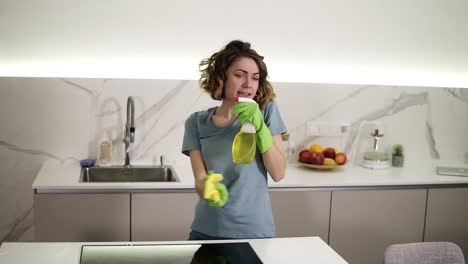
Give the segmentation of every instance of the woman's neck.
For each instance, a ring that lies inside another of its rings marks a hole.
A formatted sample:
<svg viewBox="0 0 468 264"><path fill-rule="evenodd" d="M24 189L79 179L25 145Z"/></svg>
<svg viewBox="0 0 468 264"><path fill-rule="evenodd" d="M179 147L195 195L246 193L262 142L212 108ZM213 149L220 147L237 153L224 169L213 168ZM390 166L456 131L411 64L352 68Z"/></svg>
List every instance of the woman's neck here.
<svg viewBox="0 0 468 264"><path fill-rule="evenodd" d="M217 117L229 120L234 118L238 116L236 115L232 115L231 113L233 109L234 105L234 103L223 100L221 105L217 108L215 114Z"/></svg>

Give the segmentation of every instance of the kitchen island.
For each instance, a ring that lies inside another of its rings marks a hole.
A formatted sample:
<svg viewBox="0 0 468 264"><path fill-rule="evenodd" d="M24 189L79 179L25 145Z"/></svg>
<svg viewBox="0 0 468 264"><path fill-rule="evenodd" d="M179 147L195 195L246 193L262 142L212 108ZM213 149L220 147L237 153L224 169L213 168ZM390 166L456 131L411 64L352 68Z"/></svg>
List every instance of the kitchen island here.
<svg viewBox="0 0 468 264"><path fill-rule="evenodd" d="M288 164L285 178L279 182L269 181L270 194L278 237L301 237L318 236L350 263L381 263L385 248L392 244L428 241L450 241L459 245L468 257L468 212L465 208L468 201L468 177L438 175L435 170L436 166L468 167L464 164L433 160L421 161L405 164L404 168L392 168L373 170L350 164L328 171L316 171L295 163ZM60 162L49 159L41 169L33 185L36 241L60 241L177 241L187 239L195 205L198 199L193 187L193 178L190 165L179 164L173 165L180 182L161 182L107 183L79 182L80 168L77 161Z"/></svg>
<svg viewBox="0 0 468 264"><path fill-rule="evenodd" d="M79 242L71 243L3 243L0 249L0 263L19 264L45 263L52 264L80 264L81 250L83 245L180 245L212 243L248 242L263 263L267 264L302 263L338 264L347 262L335 252L323 241L317 237L297 237L292 238L255 239L247 240L188 241L140 242L131 242L126 243L118 242L83 243Z"/></svg>

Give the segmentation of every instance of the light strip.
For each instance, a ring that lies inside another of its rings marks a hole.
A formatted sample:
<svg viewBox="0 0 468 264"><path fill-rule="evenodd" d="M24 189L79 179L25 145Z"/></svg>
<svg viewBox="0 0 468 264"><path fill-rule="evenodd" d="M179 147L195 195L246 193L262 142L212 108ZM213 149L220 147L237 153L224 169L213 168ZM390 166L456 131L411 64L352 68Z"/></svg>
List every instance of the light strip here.
<svg viewBox="0 0 468 264"><path fill-rule="evenodd" d="M114 60L93 60L66 62L60 62L20 63L0 64L0 76L9 77L56 77L79 78L95 78L138 79L171 79L194 80L199 78L197 63L189 60L170 59L144 60L112 59Z"/></svg>
<svg viewBox="0 0 468 264"><path fill-rule="evenodd" d="M115 59L113 60L92 60L68 62L6 63L0 64L0 76L5 77L57 77L80 78L154 79L165 79L198 80L200 76L198 69L199 59L161 59L141 60ZM373 85L422 86L429 87L468 88L468 74L451 74L413 70L370 68L355 66L341 66L273 63L268 63L270 81L275 82L310 83L362 84Z"/></svg>
<svg viewBox="0 0 468 264"><path fill-rule="evenodd" d="M372 68L356 66L341 66L319 65L289 64L269 64L269 75L275 77L275 81L279 78L281 82L297 82L294 80L301 80L298 82L311 83L324 83L347 84L384 85L407 86L439 87L462 88L468 88L468 74L448 74L416 70L411 70Z"/></svg>

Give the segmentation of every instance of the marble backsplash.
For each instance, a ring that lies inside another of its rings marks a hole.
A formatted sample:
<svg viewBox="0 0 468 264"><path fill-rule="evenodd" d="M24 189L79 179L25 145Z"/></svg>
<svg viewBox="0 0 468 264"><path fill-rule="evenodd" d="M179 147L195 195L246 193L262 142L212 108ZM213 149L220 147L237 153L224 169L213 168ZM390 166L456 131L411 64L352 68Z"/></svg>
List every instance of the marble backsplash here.
<svg viewBox="0 0 468 264"><path fill-rule="evenodd" d="M167 164L189 163L189 159L180 153L185 119L193 112L206 109L219 104L199 89L197 81L171 80L83 79L36 78L0 78L0 170L0 241L33 241L32 183L43 162L48 159L67 160L78 160L96 156L96 142L102 132L107 129L113 140L115 163L123 163L123 149L122 138L126 114L126 101L128 96L133 96L135 101L136 129L135 142L131 150L134 162L159 164L159 155L164 155ZM338 147L353 159L353 154L360 151L370 132L368 122L379 122L384 135L383 144L387 149L396 143L404 144L405 148L406 162L421 159L438 159L468 162L468 89L323 84L274 83L278 104L296 149L307 147L313 142ZM333 124L348 123L350 130L341 137L319 137L307 135L307 125L311 122Z"/></svg>

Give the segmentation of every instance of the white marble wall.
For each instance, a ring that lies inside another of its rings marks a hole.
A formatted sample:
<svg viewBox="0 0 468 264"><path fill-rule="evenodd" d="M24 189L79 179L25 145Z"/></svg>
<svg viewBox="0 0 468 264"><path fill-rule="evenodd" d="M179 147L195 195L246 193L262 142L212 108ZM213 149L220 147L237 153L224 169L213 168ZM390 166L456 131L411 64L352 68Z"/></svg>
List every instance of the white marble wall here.
<svg viewBox="0 0 468 264"><path fill-rule="evenodd" d="M383 139L384 146L390 151L393 144L400 143L404 145L408 163L412 160L423 159L468 160L468 89L380 86L350 85L316 84L300 84L280 83L275 85L280 106L290 132L298 148L306 146L313 142L329 142L338 146L344 145L344 151L350 155L356 150L365 148L364 140L371 139L370 134L372 126L364 125L361 129L359 147L354 144L359 127L364 121L377 121L381 123L385 135ZM350 134L342 145L339 137L332 141L327 138L306 137L306 121L337 123L345 122L351 125Z"/></svg>
<svg viewBox="0 0 468 264"><path fill-rule="evenodd" d="M165 155L167 163L189 162L188 158L180 154L185 120L190 113L219 104L199 89L197 81L167 80L83 79L33 78L0 78L0 241L27 241L33 239L32 183L42 163L49 158L60 160L77 160L96 156L96 141L103 130L108 130L114 142L115 163L122 163L123 158L121 142L126 115L126 101L129 94L135 98L136 130L136 141L132 150L135 163L159 163L159 155ZM380 121L385 134L384 141L387 147L397 143L405 144L406 162L421 159L438 159L466 161L468 154L468 89L319 84L277 83L275 87L280 110L297 149L306 147L313 142L337 146L350 155L356 147L357 130L363 121ZM351 124L351 130L346 138L323 138L305 136L306 121L336 123L345 122ZM367 135L366 125L360 134Z"/></svg>

